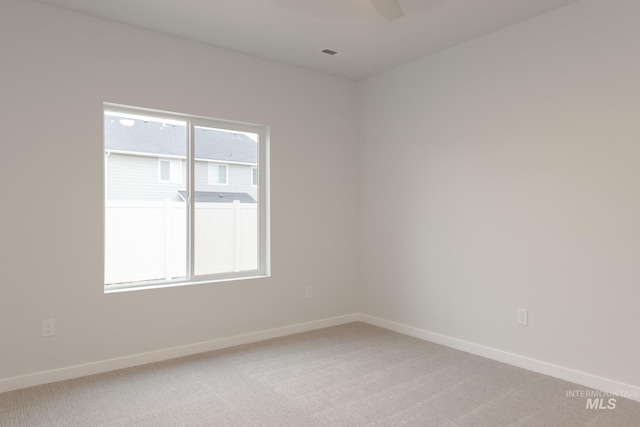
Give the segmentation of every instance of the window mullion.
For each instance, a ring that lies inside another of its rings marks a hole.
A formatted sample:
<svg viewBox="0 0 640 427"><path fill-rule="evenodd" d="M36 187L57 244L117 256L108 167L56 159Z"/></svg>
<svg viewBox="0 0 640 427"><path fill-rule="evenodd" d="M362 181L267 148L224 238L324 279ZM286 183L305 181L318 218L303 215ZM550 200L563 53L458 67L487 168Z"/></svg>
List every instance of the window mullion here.
<svg viewBox="0 0 640 427"><path fill-rule="evenodd" d="M195 160L194 125L190 119L188 122L187 149L187 157L186 161L187 169L187 189L188 193L187 208L187 257L186 261L187 265L187 276L190 281L194 275L194 255L195 241L194 237L195 209Z"/></svg>

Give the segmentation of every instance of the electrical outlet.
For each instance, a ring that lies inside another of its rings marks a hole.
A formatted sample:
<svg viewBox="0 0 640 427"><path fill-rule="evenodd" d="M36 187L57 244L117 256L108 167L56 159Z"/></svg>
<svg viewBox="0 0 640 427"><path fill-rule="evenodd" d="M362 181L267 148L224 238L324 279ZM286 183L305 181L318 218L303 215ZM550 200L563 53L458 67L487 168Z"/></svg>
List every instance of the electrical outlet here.
<svg viewBox="0 0 640 427"><path fill-rule="evenodd" d="M312 286L307 286L305 292L305 297L308 298L312 298Z"/></svg>
<svg viewBox="0 0 640 427"><path fill-rule="evenodd" d="M42 337L47 337L54 336L55 334L55 319L43 319L42 322Z"/></svg>
<svg viewBox="0 0 640 427"><path fill-rule="evenodd" d="M517 313L517 323L521 325L527 326L528 324L528 310L523 308L518 308Z"/></svg>

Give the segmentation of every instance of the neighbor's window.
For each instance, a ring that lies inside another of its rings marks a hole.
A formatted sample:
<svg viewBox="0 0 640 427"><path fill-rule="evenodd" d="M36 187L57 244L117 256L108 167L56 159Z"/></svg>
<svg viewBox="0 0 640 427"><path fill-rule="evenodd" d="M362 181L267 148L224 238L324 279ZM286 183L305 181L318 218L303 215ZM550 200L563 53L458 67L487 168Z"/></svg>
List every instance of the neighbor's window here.
<svg viewBox="0 0 640 427"><path fill-rule="evenodd" d="M227 166L223 164L209 163L208 180L210 185L225 185L228 183Z"/></svg>
<svg viewBox="0 0 640 427"><path fill-rule="evenodd" d="M160 181L164 182L175 183L181 183L182 179L182 160L168 159L159 159L159 177Z"/></svg>
<svg viewBox="0 0 640 427"><path fill-rule="evenodd" d="M236 278L265 276L269 274L267 175L268 129L263 126L105 104L104 116L105 192L105 291L149 286L164 286ZM251 174L253 183L234 185L231 192L211 185L228 184L228 176Z"/></svg>

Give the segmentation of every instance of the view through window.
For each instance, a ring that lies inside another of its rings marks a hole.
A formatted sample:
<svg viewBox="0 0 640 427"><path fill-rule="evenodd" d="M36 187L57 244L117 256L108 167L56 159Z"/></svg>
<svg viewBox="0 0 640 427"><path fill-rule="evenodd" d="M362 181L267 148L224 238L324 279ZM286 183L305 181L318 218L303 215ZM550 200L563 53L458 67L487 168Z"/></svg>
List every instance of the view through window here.
<svg viewBox="0 0 640 427"><path fill-rule="evenodd" d="M105 191L105 290L155 285L178 284L241 277L263 276L268 274L267 185L267 129L262 126L116 106L105 105L104 116Z"/></svg>

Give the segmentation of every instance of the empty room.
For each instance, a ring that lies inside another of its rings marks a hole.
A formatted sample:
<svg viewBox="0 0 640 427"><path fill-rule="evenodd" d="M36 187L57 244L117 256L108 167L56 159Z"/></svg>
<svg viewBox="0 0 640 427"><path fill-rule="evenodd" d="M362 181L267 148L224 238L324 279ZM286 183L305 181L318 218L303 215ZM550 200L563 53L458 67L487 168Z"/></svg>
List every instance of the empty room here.
<svg viewBox="0 0 640 427"><path fill-rule="evenodd" d="M640 426L640 59L640 1L631 0L1 0L0 5L0 110L3 130L0 322L0 426L401 426Z"/></svg>

